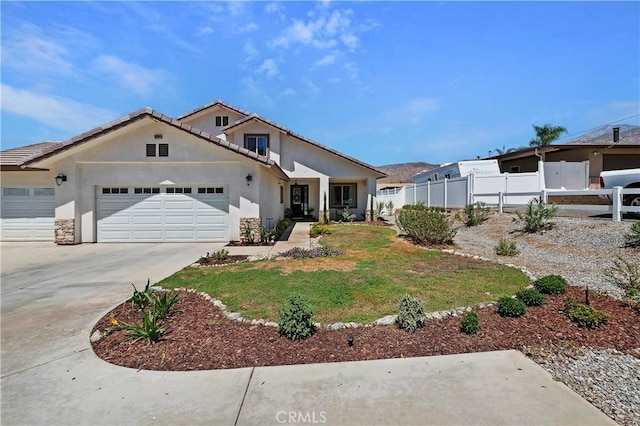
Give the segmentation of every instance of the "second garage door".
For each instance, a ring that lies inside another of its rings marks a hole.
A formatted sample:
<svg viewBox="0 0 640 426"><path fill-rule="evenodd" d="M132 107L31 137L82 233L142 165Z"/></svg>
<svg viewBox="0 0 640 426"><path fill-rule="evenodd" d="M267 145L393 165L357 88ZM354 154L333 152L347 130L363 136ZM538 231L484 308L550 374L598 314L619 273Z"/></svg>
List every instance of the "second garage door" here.
<svg viewBox="0 0 640 426"><path fill-rule="evenodd" d="M229 206L226 187L183 186L180 187L97 187L97 242L177 242L200 241L223 242L228 240L228 216Z"/></svg>

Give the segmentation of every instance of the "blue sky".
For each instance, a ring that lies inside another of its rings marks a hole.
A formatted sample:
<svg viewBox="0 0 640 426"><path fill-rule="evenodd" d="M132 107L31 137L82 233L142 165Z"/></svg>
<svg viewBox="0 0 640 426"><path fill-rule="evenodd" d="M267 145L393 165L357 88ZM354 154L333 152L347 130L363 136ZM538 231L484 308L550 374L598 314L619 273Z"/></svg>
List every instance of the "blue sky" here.
<svg viewBox="0 0 640 426"><path fill-rule="evenodd" d="M549 124L567 126L569 137L612 122L640 125L640 3L633 2L199 2L1 2L2 149L48 140L63 140L146 106L173 117L218 99L263 116L326 145L374 165L419 161L440 163L486 156L497 148L525 146L534 135L531 125Z"/></svg>

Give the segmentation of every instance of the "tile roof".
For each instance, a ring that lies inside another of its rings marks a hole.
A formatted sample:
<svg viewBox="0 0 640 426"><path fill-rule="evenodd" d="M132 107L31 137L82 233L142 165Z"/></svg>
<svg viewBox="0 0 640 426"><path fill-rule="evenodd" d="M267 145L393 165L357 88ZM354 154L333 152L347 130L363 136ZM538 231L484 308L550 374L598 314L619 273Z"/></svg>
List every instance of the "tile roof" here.
<svg viewBox="0 0 640 426"><path fill-rule="evenodd" d="M275 128L297 139L341 157L349 161L371 170L377 173L382 177L386 177L387 174L376 168L366 163L349 156L312 140L294 132L274 122L260 116L254 113L246 117L231 124L222 130L225 131L241 126L251 121L259 121Z"/></svg>
<svg viewBox="0 0 640 426"><path fill-rule="evenodd" d="M281 178L287 182L289 179L285 172L273 161L264 156L260 156L256 153L239 146L220 139L211 134L186 124L178 120L165 115L157 111L147 107L133 112L116 120L81 134L61 143L47 147L38 154L31 157L21 162L22 167L28 166L65 151L135 122L146 118L150 118L156 121L164 123L185 132L195 136L206 141L253 160L269 168Z"/></svg>
<svg viewBox="0 0 640 426"><path fill-rule="evenodd" d="M229 109L238 113L245 116L252 115L249 112L242 110L227 103L221 100L215 100L215 101L192 110L184 114L177 117L178 120L184 120L184 119L199 113L203 111L213 107L220 106Z"/></svg>
<svg viewBox="0 0 640 426"><path fill-rule="evenodd" d="M62 145L62 142L46 141L44 142L38 143L26 146L8 149L0 152L0 165L4 168L14 166L17 168L24 162L34 157L42 154L45 150Z"/></svg>

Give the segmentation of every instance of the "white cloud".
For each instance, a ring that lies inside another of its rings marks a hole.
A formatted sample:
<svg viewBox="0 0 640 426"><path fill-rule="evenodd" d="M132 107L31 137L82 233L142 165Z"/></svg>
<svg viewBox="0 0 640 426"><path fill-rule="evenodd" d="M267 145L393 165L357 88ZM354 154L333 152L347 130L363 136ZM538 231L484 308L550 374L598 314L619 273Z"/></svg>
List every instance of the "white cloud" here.
<svg viewBox="0 0 640 426"><path fill-rule="evenodd" d="M165 81L165 75L164 71L145 68L135 64L126 62L117 57L110 55L102 55L92 62L92 67L99 72L106 74L114 81L122 87L142 96L148 96L152 94L155 88L163 85Z"/></svg>
<svg viewBox="0 0 640 426"><path fill-rule="evenodd" d="M272 59L267 59L259 66L255 73L267 75L266 76L267 78L271 78L277 75L278 75L278 68L276 62Z"/></svg>
<svg viewBox="0 0 640 426"><path fill-rule="evenodd" d="M320 87L319 87L312 82L310 81L306 81L305 83L307 90L308 93L312 95L316 95L321 92L321 91Z"/></svg>
<svg viewBox="0 0 640 426"><path fill-rule="evenodd" d="M439 108L439 104L436 98L418 98L411 101L406 105L406 109L408 113L413 114L421 114L427 112L437 111Z"/></svg>
<svg viewBox="0 0 640 426"><path fill-rule="evenodd" d="M274 47L286 48L296 45L304 45L322 49L337 47L340 43L349 49L354 50L359 44L359 39L352 27L351 17L354 13L350 10L337 10L330 13L324 8L320 8L319 14L311 12L308 15L308 20L294 19L291 25L285 28L279 36L271 40L269 44Z"/></svg>
<svg viewBox="0 0 640 426"><path fill-rule="evenodd" d="M2 84L2 110L29 118L49 126L76 134L86 131L112 120L118 116L114 112L90 105L81 103L70 99L51 96L24 89L18 89L8 85Z"/></svg>
<svg viewBox="0 0 640 426"><path fill-rule="evenodd" d="M247 62L257 57L259 54L258 50L255 47L250 41L246 41L243 47L243 51L245 55L245 62Z"/></svg>
<svg viewBox="0 0 640 426"><path fill-rule="evenodd" d="M320 60L316 61L314 65L317 66L327 66L331 65L335 63L338 55L338 51L334 51L332 52L327 54L323 56Z"/></svg>
<svg viewBox="0 0 640 426"><path fill-rule="evenodd" d="M237 28L236 31L238 33L246 33L255 31L259 29L259 27L256 23L252 22L250 22L246 24Z"/></svg>
<svg viewBox="0 0 640 426"><path fill-rule="evenodd" d="M197 33L198 35L202 36L211 34L215 31L214 30L213 28L209 26L204 26L206 27L202 27L198 28Z"/></svg>
<svg viewBox="0 0 640 426"><path fill-rule="evenodd" d="M281 20L287 19L284 13L284 9L281 3L277 3L275 2L273 3L268 3L265 7L265 11L268 13L277 15Z"/></svg>

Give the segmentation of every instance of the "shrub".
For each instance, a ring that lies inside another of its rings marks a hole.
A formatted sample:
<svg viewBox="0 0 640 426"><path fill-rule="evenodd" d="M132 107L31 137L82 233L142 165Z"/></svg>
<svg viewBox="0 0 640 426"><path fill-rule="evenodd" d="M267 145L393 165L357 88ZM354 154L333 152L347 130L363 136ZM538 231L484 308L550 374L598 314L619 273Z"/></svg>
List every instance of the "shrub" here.
<svg viewBox="0 0 640 426"><path fill-rule="evenodd" d="M140 291L132 284L134 291L131 301L133 307L137 307L139 309L143 309L149 304L152 291L150 287L150 280L148 280L144 290Z"/></svg>
<svg viewBox="0 0 640 426"><path fill-rule="evenodd" d="M376 217L378 217L378 218L382 216L382 213L385 207L385 203L382 201L378 201L376 204Z"/></svg>
<svg viewBox="0 0 640 426"><path fill-rule="evenodd" d="M286 217L285 218L277 224L275 230L276 228L275 239L279 239L289 226L291 225L292 221L290 218Z"/></svg>
<svg viewBox="0 0 640 426"><path fill-rule="evenodd" d="M259 229L260 242L263 243L268 243L274 240L275 239L276 231L275 229L270 229L260 224Z"/></svg>
<svg viewBox="0 0 640 426"><path fill-rule="evenodd" d="M173 292L163 292L159 294L157 292L151 296L152 308L152 314L159 319L163 319L167 317L172 312L173 306L177 300L177 294Z"/></svg>
<svg viewBox="0 0 640 426"><path fill-rule="evenodd" d="M572 321L576 323L581 327L592 328L590 329L596 328L602 324L606 323L608 319L608 314L593 308L587 305L578 303L576 299L572 297L564 297L564 312L570 319Z"/></svg>
<svg viewBox="0 0 640 426"><path fill-rule="evenodd" d="M328 235L332 233L330 227L326 225L322 225L318 222L314 223L313 223L310 229L309 234L312 236L324 235Z"/></svg>
<svg viewBox="0 0 640 426"><path fill-rule="evenodd" d="M499 299L497 305L497 310L498 314L504 317L520 317L524 315L526 311L526 305L520 300L505 296Z"/></svg>
<svg viewBox="0 0 640 426"><path fill-rule="evenodd" d="M467 312L461 319L460 323L460 327L461 331L467 334L474 334L478 332L479 328L479 323L478 314L475 312Z"/></svg>
<svg viewBox="0 0 640 426"><path fill-rule="evenodd" d="M396 320L396 324L400 329L405 330L411 333L415 332L416 329L423 326L425 316L424 307L422 301L407 294L404 295L399 307L399 314Z"/></svg>
<svg viewBox="0 0 640 426"><path fill-rule="evenodd" d="M515 256L520 253L516 246L515 242L510 242L505 239L500 239L498 243L494 248L495 253L500 256Z"/></svg>
<svg viewBox="0 0 640 426"><path fill-rule="evenodd" d="M624 241L625 247L640 247L640 222L635 222L631 224L630 229L624 236Z"/></svg>
<svg viewBox="0 0 640 426"><path fill-rule="evenodd" d="M418 244L426 244L445 245L452 244L458 229L453 227L453 221L448 219L445 213L425 208L412 209L403 209L397 217L397 223L402 232Z"/></svg>
<svg viewBox="0 0 640 426"><path fill-rule="evenodd" d="M220 261L226 260L228 258L229 252L225 249L220 249L220 250L213 252L211 256L213 257L213 259Z"/></svg>
<svg viewBox="0 0 640 426"><path fill-rule="evenodd" d="M244 244L253 244L255 240L255 237L252 226L248 223L245 223L245 224L241 231L241 238Z"/></svg>
<svg viewBox="0 0 640 426"><path fill-rule="evenodd" d="M356 217L356 215L351 213L350 208L347 206L345 206L343 210L342 215L343 220L350 223L354 221Z"/></svg>
<svg viewBox="0 0 640 426"><path fill-rule="evenodd" d="M132 323L124 323L124 329L128 335L127 340L137 341L141 339L146 339L152 342L157 342L165 329L165 327L159 323L159 319L153 312L149 314L144 310L141 310L142 324Z"/></svg>
<svg viewBox="0 0 640 426"><path fill-rule="evenodd" d="M293 248L284 252L279 255L285 257L297 259L311 258L326 257L330 257L344 255L345 251L344 250L323 246L310 249L306 249L298 247Z"/></svg>
<svg viewBox="0 0 640 426"><path fill-rule="evenodd" d="M516 293L516 298L524 303L528 306L543 306L546 300L546 297L538 291L534 289L524 289Z"/></svg>
<svg viewBox="0 0 640 426"><path fill-rule="evenodd" d="M488 219L491 213L491 209L483 202L477 202L475 203L466 205L463 211L464 222L467 227L477 226L481 224Z"/></svg>
<svg viewBox="0 0 640 426"><path fill-rule="evenodd" d="M558 207L554 205L550 207L539 198L530 199L524 212L516 211L514 221L524 222L524 232L529 233L543 233L554 227L554 223L549 221L558 213Z"/></svg>
<svg viewBox="0 0 640 426"><path fill-rule="evenodd" d="M290 296L287 304L279 311L279 334L291 340L303 340L313 335L315 330L312 307L302 295L298 294L294 294Z"/></svg>
<svg viewBox="0 0 640 426"><path fill-rule="evenodd" d="M394 204L390 199L385 205L386 210L387 208L387 213L388 215L392 215L393 214Z"/></svg>
<svg viewBox="0 0 640 426"><path fill-rule="evenodd" d="M564 293L566 290L566 282L564 278L558 275L548 275L537 280L533 282L533 286L541 293L546 294L551 294L555 295Z"/></svg>

